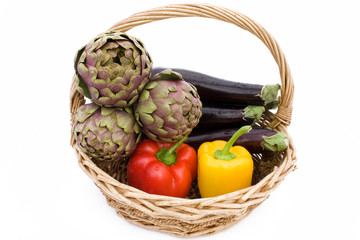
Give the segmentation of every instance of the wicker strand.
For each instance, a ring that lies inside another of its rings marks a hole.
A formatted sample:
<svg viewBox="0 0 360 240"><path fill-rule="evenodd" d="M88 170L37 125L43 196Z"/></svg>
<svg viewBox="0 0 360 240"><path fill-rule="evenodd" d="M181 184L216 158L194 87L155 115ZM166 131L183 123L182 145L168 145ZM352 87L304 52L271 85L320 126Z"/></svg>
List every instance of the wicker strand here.
<svg viewBox="0 0 360 240"><path fill-rule="evenodd" d="M230 227L247 216L259 205L269 197L271 192L277 188L288 174L296 168L296 152L291 138L286 128L290 124L291 118L294 89L293 81L290 70L284 55L274 38L262 27L254 21L242 14L232 10L207 4L174 4L137 13L113 25L109 30L119 30L125 32L137 26L171 18L188 17L201 17L214 19L233 24L253 34L262 41L271 53L278 66L281 84L280 97L280 104L275 114L268 112L259 120L259 125L282 131L289 137L289 147L285 153L269 155L253 155L262 172L258 173L253 186L248 188L212 198L200 198L195 183L192 195L187 198L176 198L145 193L126 184L126 164L125 160L117 168L117 173L109 173L108 166L102 166L93 162L75 143L72 136L70 144L75 150L79 165L88 177L92 180L105 196L109 205L115 209L117 214L127 220L142 227L167 233L181 237L192 237L212 234ZM70 99L71 127L74 123L74 116L79 106L85 103L83 96L76 91L76 76L74 76L70 91Z"/></svg>

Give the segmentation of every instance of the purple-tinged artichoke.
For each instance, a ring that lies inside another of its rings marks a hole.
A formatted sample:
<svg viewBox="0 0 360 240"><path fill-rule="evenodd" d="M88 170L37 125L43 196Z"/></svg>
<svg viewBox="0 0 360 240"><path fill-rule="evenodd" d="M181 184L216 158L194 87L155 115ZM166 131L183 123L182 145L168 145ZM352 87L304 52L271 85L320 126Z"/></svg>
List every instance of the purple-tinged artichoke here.
<svg viewBox="0 0 360 240"><path fill-rule="evenodd" d="M75 58L75 68L78 79L77 84L78 91L99 105L107 107L127 107L133 104L137 100L140 93L144 87L149 81L152 67L152 60L141 41L122 32L111 31L99 35L93 39L85 46L79 50Z"/></svg>
<svg viewBox="0 0 360 240"><path fill-rule="evenodd" d="M155 141L170 142L178 141L183 137L189 135L194 127L198 124L202 113L202 103L195 87L184 80L180 74L169 69L167 69L155 75L143 90L135 107L135 118L142 127L144 132L147 137Z"/></svg>
<svg viewBox="0 0 360 240"><path fill-rule="evenodd" d="M109 161L114 160L118 160L131 155L140 139L141 134L141 130L135 119L132 111L128 108L108 108L99 106L93 103L81 105L75 115L75 122L73 128L74 137L79 147L91 158L95 160L105 160Z"/></svg>

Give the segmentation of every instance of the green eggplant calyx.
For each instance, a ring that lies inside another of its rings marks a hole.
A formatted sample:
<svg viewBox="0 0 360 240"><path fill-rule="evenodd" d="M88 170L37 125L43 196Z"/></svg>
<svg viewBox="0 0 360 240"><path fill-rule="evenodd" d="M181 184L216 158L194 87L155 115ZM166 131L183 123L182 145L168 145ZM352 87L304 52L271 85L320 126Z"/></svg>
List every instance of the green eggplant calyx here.
<svg viewBox="0 0 360 240"><path fill-rule="evenodd" d="M278 96L275 100L265 105L265 108L266 110L275 109L279 106L279 98Z"/></svg>
<svg viewBox="0 0 360 240"><path fill-rule="evenodd" d="M244 118L250 118L254 119L254 122L256 122L261 119L262 115L265 111L265 108L262 106L256 106L250 105L245 108L244 109L243 114Z"/></svg>
<svg viewBox="0 0 360 240"><path fill-rule="evenodd" d="M279 152L283 151L287 149L289 145L289 141L287 137L284 133L279 131L274 135L269 137L263 136L263 141L261 142L261 146L266 149L275 152Z"/></svg>
<svg viewBox="0 0 360 240"><path fill-rule="evenodd" d="M277 100L278 96L278 92L280 89L280 84L276 84L272 85L265 85L261 90L260 96L263 101L264 99L264 104L267 105L272 102Z"/></svg>

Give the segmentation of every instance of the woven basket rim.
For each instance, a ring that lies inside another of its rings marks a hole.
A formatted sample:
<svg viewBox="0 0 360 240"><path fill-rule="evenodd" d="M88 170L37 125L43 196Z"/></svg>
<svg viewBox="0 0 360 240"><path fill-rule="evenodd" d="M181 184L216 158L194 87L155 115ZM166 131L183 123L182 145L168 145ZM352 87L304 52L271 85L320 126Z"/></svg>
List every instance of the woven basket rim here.
<svg viewBox="0 0 360 240"><path fill-rule="evenodd" d="M210 18L233 24L251 33L260 39L270 51L279 68L281 84L280 95L280 104L275 114L270 113L269 127L284 132L289 140L289 146L285 153L283 162L258 183L250 187L216 197L191 199L149 194L116 180L99 168L91 160L76 144L71 133L71 145L75 151L80 166L101 190L113 207L117 209L117 213L128 220L144 227L170 233L177 236L199 236L214 233L215 230L188 231L170 230L156 225L155 218L160 219L173 215L179 220L183 220L182 224L198 222L200 218L197 214L200 210L206 212L208 207L214 205L221 207L223 202L234 199L234 203L227 205L231 211L222 210L222 215L224 219L234 213L239 215L222 227L216 228L218 232L232 225L246 216L257 206L267 199L271 192L280 184L287 174L295 169L296 157L295 148L286 127L290 124L291 118L294 89L293 80L285 57L277 42L266 30L253 20L238 12L222 7L206 4L172 4L163 7L155 8L135 14L114 24L109 30L117 30L125 32L137 26L160 20L178 17L199 17ZM71 128L74 123L74 116L78 108L85 103L84 97L77 92L74 75L70 92ZM134 219L125 212L120 211L126 204L132 209L136 209L147 216L146 217L155 223L151 226ZM136 203L128 198L136 199ZM188 215L193 211L193 216ZM191 204L196 206L191 208Z"/></svg>

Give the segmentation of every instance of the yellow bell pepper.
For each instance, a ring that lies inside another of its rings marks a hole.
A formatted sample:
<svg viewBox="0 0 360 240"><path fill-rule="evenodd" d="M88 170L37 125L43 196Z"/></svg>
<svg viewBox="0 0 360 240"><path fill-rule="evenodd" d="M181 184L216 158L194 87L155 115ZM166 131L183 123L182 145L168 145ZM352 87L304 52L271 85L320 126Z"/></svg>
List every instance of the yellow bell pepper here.
<svg viewBox="0 0 360 240"><path fill-rule="evenodd" d="M253 162L251 154L242 146L232 146L237 139L243 134L251 130L251 126L244 126L237 131L228 142L220 140L202 143L198 150L198 185L201 197L205 198L208 197L212 197L228 193L251 186L253 171Z"/></svg>

